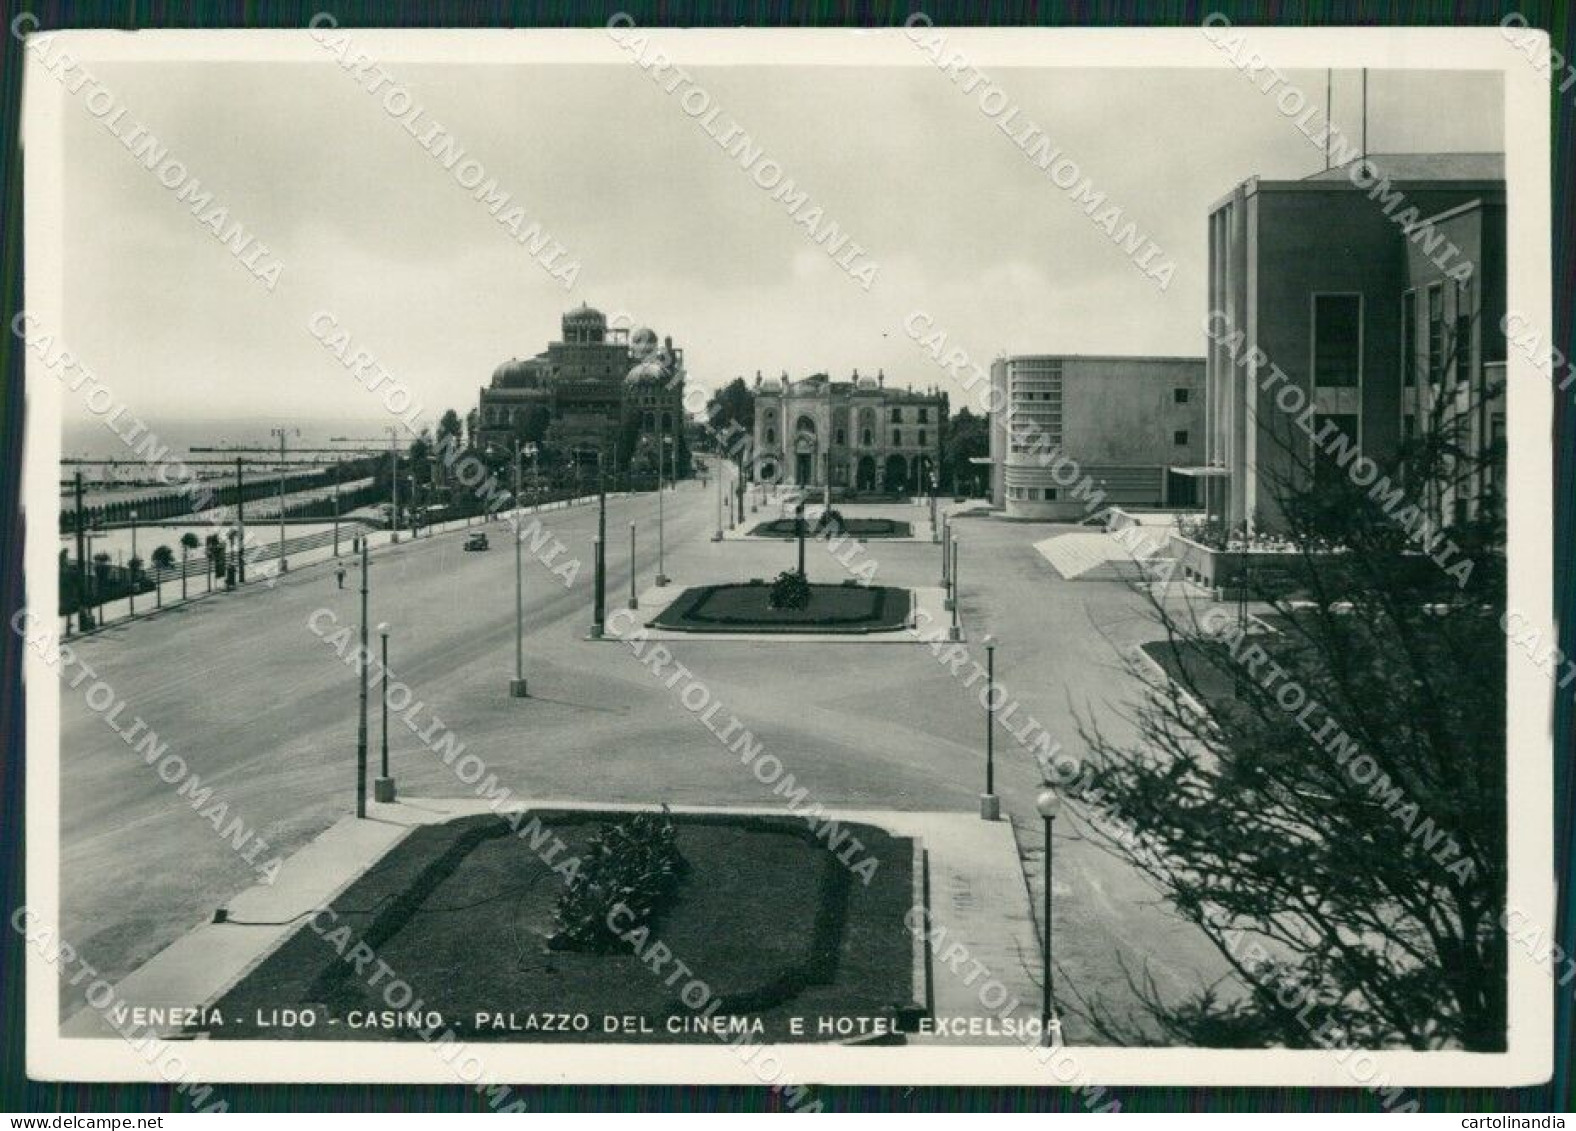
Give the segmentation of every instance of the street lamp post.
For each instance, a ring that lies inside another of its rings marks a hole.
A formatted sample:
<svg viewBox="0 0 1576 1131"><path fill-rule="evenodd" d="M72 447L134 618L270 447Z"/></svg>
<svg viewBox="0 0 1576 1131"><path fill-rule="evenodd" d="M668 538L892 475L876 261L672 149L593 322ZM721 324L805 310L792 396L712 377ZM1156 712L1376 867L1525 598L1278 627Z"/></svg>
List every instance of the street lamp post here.
<svg viewBox="0 0 1576 1131"><path fill-rule="evenodd" d="M1054 990L1052 907L1053 872L1053 825L1062 803L1060 795L1053 788L1046 788L1037 795L1036 806L1042 818L1044 842L1044 928L1042 938L1042 1013L1043 1043L1047 1046L1060 1043L1060 1024L1056 1014Z"/></svg>
<svg viewBox="0 0 1576 1131"><path fill-rule="evenodd" d="M950 564L945 581L946 593L944 607L950 611L955 611L957 599L958 564L958 540L953 536L949 540L946 548L950 549Z"/></svg>
<svg viewBox="0 0 1576 1131"><path fill-rule="evenodd" d="M980 799L980 815L982 820L995 821L1000 819L1000 801L994 790L994 737L996 710L999 705L994 694L996 690L994 657L996 644L994 636L987 635L984 640L987 659L987 688L985 704L986 730L985 790Z"/></svg>
<svg viewBox="0 0 1576 1131"><path fill-rule="evenodd" d="M270 430L270 434L278 437L280 445L280 465L278 491L279 563L279 573L287 572L288 566L285 550L285 512L286 438L292 432L299 437L299 429L276 428Z"/></svg>
<svg viewBox="0 0 1576 1131"><path fill-rule="evenodd" d="M87 530L84 537L85 547L81 552L86 555L87 566L81 581L83 597L88 614L88 621L97 628L102 615L102 608L99 602L101 588L98 582L96 565L93 555L93 539L99 532L96 526ZM82 617L79 609L78 622L78 629L82 631Z"/></svg>
<svg viewBox="0 0 1576 1131"><path fill-rule="evenodd" d="M87 577L89 568L86 547L86 514L83 504L83 474L79 469L74 476L75 509L76 577L75 619L78 633L83 631L83 612L87 607L88 594Z"/></svg>
<svg viewBox="0 0 1576 1131"><path fill-rule="evenodd" d="M959 618L957 594L958 586L958 552L959 542L954 536L950 543L952 552L951 563L951 590L945 606L951 611L952 615L949 637L950 641L957 641L961 639L961 629Z"/></svg>
<svg viewBox="0 0 1576 1131"><path fill-rule="evenodd" d="M595 590L594 594L593 619L589 635L591 639L601 639L604 633L605 613L605 596L604 592L605 570L605 563L602 538L596 535L593 539Z"/></svg>
<svg viewBox="0 0 1576 1131"><path fill-rule="evenodd" d="M381 742L380 775L374 782L374 794L376 802L388 804L396 800L395 782L390 773L389 759L388 708L388 647L390 627L387 623L380 623L378 630L380 637L381 670L380 675L381 720Z"/></svg>
<svg viewBox="0 0 1576 1131"><path fill-rule="evenodd" d="M135 600L137 584L137 564L138 560L137 547L137 523L138 515L136 510L132 509L128 512L131 523L131 558L128 563L130 583L129 588L129 614L135 616Z"/></svg>
<svg viewBox="0 0 1576 1131"><path fill-rule="evenodd" d="M637 524L632 520L629 524L630 550L630 592L628 604L629 609L638 609L636 549Z"/></svg>
<svg viewBox="0 0 1576 1131"><path fill-rule="evenodd" d="M715 469L717 486L716 529L711 541L720 542L723 538L723 519L724 479L722 462L719 454Z"/></svg>
<svg viewBox="0 0 1576 1131"><path fill-rule="evenodd" d="M337 560L340 553L340 481L341 464L337 459L333 465L334 473L333 510L333 532L334 556Z"/></svg>
<svg viewBox="0 0 1576 1131"><path fill-rule="evenodd" d="M515 611L516 615L515 664L514 676L510 682L510 697L527 697L527 682L523 673L523 588L522 541L519 520L522 513L521 502L521 450L517 441L514 474L514 500L516 521L513 526L513 537L515 549Z"/></svg>
<svg viewBox="0 0 1576 1131"><path fill-rule="evenodd" d="M657 587L666 587L670 581L665 572L664 504L663 500L666 436L660 413L658 419L658 475L657 490L658 512L658 567L655 583Z"/></svg>
<svg viewBox="0 0 1576 1131"><path fill-rule="evenodd" d="M933 541L939 541L940 537L938 526L938 498L939 478L937 474L933 472L931 478L930 520L932 529Z"/></svg>
<svg viewBox="0 0 1576 1131"><path fill-rule="evenodd" d="M244 554L245 539L244 500L244 487L243 466L241 457L235 459L236 527L240 533L239 549L243 552L234 560L234 567L237 583L244 584L246 580Z"/></svg>
<svg viewBox="0 0 1576 1131"><path fill-rule="evenodd" d="M943 520L941 536L942 560L941 583L944 588L950 589L950 568L949 561L951 550L950 543L951 539L950 520Z"/></svg>
<svg viewBox="0 0 1576 1131"><path fill-rule="evenodd" d="M397 430L392 426L387 429L390 440L391 527L391 542L398 544L400 531L398 458L397 451Z"/></svg>
<svg viewBox="0 0 1576 1131"><path fill-rule="evenodd" d="M795 532L797 543L797 570L801 579L806 579L805 547L806 525L804 514L805 506L802 498L797 503L795 509Z"/></svg>
<svg viewBox="0 0 1576 1131"><path fill-rule="evenodd" d="M363 538L361 550L361 586L360 649L358 661L359 708L358 715L356 789L356 814L358 818L365 818L367 805L366 784L368 753L368 712L367 661L370 654L368 650L368 563L367 542Z"/></svg>

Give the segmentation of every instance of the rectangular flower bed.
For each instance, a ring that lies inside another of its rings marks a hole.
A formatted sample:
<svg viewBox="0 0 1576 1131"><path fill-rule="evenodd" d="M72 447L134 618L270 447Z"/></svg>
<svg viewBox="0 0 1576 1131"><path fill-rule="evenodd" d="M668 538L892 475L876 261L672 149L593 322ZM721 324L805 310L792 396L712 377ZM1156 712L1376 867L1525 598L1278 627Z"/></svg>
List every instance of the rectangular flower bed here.
<svg viewBox="0 0 1576 1131"><path fill-rule="evenodd" d="M771 586L752 583L695 587L686 590L651 622L653 627L684 632L839 633L867 633L899 630L907 626L913 598L907 589L879 586L810 584L809 604L801 608L772 608L769 602Z"/></svg>

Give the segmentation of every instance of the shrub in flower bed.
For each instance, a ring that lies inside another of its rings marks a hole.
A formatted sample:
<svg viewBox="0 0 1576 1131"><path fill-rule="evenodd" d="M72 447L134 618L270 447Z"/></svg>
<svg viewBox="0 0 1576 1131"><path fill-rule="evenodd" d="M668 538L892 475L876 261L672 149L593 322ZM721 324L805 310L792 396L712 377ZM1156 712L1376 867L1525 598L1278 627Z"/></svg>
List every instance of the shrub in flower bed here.
<svg viewBox="0 0 1576 1131"><path fill-rule="evenodd" d="M623 905L630 914L620 914L619 921L629 927L648 924L672 899L688 865L677 846L677 829L665 808L661 814L639 813L610 825L602 826L588 844L579 881L564 888L558 899L555 920L556 931L547 944L552 949L607 953L624 948L623 940L609 927L608 920L613 908Z"/></svg>
<svg viewBox="0 0 1576 1131"><path fill-rule="evenodd" d="M795 570L785 570L779 574L772 584L769 606L774 609L801 609L807 606L811 597L810 586L806 578Z"/></svg>

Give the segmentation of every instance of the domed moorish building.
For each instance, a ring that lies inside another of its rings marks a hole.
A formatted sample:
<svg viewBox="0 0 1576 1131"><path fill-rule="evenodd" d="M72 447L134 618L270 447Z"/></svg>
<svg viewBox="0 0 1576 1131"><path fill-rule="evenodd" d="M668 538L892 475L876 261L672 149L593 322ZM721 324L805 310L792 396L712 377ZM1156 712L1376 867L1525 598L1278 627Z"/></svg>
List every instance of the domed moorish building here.
<svg viewBox="0 0 1576 1131"><path fill-rule="evenodd" d="M851 494L918 494L928 491L931 477L940 467L942 439L949 411L946 391L887 388L884 373L861 376L856 369L849 381L835 381L823 373L800 380L755 378L755 475L760 481L819 488L830 482L833 491Z"/></svg>
<svg viewBox="0 0 1576 1131"><path fill-rule="evenodd" d="M567 448L594 448L627 463L631 452L619 449L647 440L654 444L659 427L667 437L683 436L683 354L667 337L659 347L655 334L647 330L610 329L603 313L583 304L562 316L560 339L532 358L507 360L494 371L489 385L480 390L478 421L479 443L507 449L533 417L547 416L547 440Z"/></svg>

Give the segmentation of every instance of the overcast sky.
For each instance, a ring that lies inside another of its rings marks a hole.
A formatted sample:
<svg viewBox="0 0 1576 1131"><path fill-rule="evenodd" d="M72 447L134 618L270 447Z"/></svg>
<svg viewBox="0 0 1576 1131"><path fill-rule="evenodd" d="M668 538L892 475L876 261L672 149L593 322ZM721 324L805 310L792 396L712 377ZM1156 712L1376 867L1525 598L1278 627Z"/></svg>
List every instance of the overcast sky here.
<svg viewBox="0 0 1576 1131"><path fill-rule="evenodd" d="M700 83L880 265L875 287L864 292L636 66L397 67L413 94L583 266L569 294L420 145L334 64L102 65L95 73L284 264L277 289L268 292L73 98L68 98L66 220L67 340L97 374L149 421L256 414L312 421L376 416L380 408L303 329L313 311L328 310L433 410L467 410L500 361L535 354L557 335L561 312L584 301L607 311L628 310L685 348L691 379L711 387L741 374L885 369L889 382L925 386L945 380L902 332L904 314L922 307L971 354L1042 352L1202 354L1207 209L1244 177L1296 178L1321 169L1320 152L1236 71L993 70L1025 119L1040 124L1178 267L1164 294L979 111L979 105L919 56L914 69L695 68ZM1500 82L1495 74L1387 72L1370 75L1370 151L1489 151L1503 148ZM1337 121L1356 138L1356 72L1337 74ZM1290 75L1322 96L1323 72Z"/></svg>

